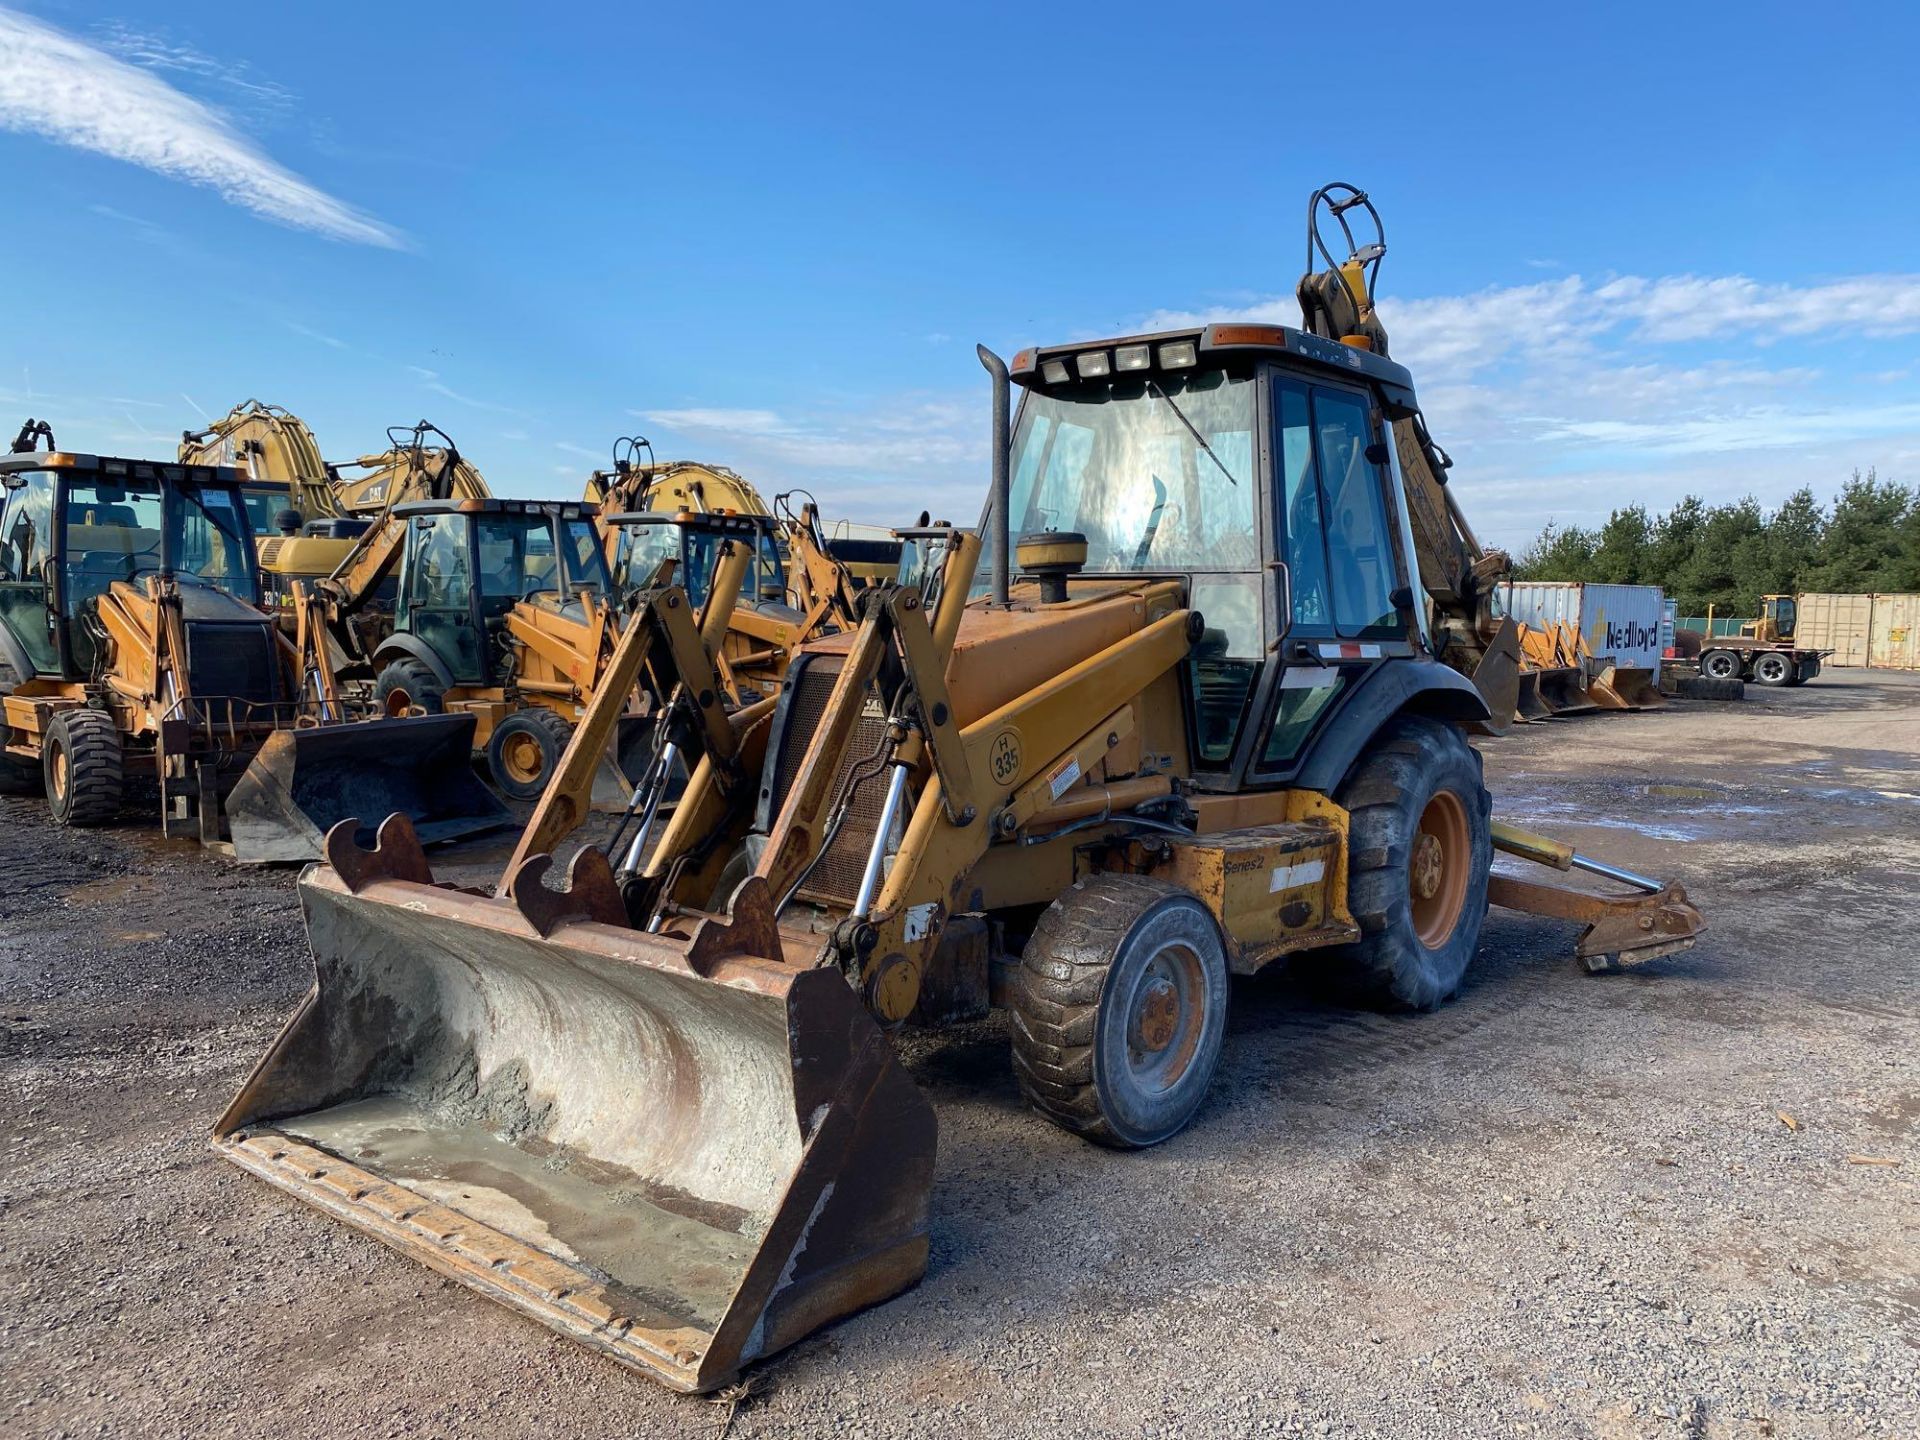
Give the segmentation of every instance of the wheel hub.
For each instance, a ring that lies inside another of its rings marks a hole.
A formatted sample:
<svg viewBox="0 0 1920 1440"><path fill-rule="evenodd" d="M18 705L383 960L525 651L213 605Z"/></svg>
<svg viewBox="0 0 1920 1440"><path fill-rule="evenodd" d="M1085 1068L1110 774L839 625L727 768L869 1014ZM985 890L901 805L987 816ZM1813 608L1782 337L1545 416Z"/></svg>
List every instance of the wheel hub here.
<svg viewBox="0 0 1920 1440"><path fill-rule="evenodd" d="M518 782L529 783L539 778L543 768L543 759L540 746L533 736L517 732L509 740L503 750L503 761L508 772Z"/></svg>
<svg viewBox="0 0 1920 1440"><path fill-rule="evenodd" d="M1160 1054L1171 1044L1178 1029L1180 1014L1179 996L1176 987L1167 979L1157 977L1142 989L1133 1019L1134 1043L1137 1048L1150 1054Z"/></svg>
<svg viewBox="0 0 1920 1440"><path fill-rule="evenodd" d="M1421 812L1408 854L1407 890L1413 928L1420 942L1429 949L1439 949L1450 940L1464 911L1467 886L1473 863L1470 832L1464 803L1453 791L1443 789L1434 793Z"/></svg>
<svg viewBox="0 0 1920 1440"><path fill-rule="evenodd" d="M401 718L411 714L412 702L406 691L395 688L389 692L386 699L385 708L389 718Z"/></svg>
<svg viewBox="0 0 1920 1440"><path fill-rule="evenodd" d="M1436 835L1423 831L1417 838L1411 860L1411 876L1414 892L1420 899L1430 899L1438 893L1444 879L1445 869L1444 847Z"/></svg>

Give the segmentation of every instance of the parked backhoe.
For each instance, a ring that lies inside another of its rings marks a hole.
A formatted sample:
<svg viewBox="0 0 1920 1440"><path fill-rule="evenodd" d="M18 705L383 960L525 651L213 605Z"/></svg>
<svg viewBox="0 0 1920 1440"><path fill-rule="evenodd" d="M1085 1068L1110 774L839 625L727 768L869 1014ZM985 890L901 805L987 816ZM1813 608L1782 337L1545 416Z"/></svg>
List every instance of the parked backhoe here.
<svg viewBox="0 0 1920 1440"><path fill-rule="evenodd" d="M901 542L889 531L839 521L830 536L811 502L795 512L787 494L777 495L771 507L750 482L727 466L695 461L656 461L646 438L629 435L616 443L613 469L593 472L586 484L584 498L600 507L602 515L637 514L727 513L768 519L778 552L751 577L755 600L768 599L772 573L777 569L788 579L800 583L817 567L812 559L804 567L790 551L803 522L816 557L830 559L855 590L879 580L893 580L900 562ZM810 607L811 597L795 583L788 602L803 612Z"/></svg>
<svg viewBox="0 0 1920 1440"><path fill-rule="evenodd" d="M456 495L463 463L449 440L423 420L411 446L396 442L395 453L422 452L429 433L446 443L426 454L440 458L409 483L409 494L428 489L436 497L391 504L335 573L303 596L305 634L332 639L327 660L342 679L369 687L375 703L387 714L442 713L473 716L475 749L485 754L494 784L511 799L532 799L544 788L595 685L618 631L617 603L592 506L577 502L519 501ZM631 790L610 755L601 790L602 804L622 804ZM390 609L369 603L385 592L393 596Z"/></svg>
<svg viewBox="0 0 1920 1440"><path fill-rule="evenodd" d="M466 760L472 722L456 716L363 725L339 692L302 669L296 649L261 607L261 580L237 470L58 451L43 425L46 451L20 450L0 460L5 515L0 517L0 730L0 783L15 793L45 792L57 824L79 826L105 824L119 816L128 777L155 782L164 832L188 834L250 862L317 859L324 833L343 821L389 808L411 815L423 840L452 839L502 824L507 812L471 774Z"/></svg>
<svg viewBox="0 0 1920 1440"><path fill-rule="evenodd" d="M1134 1148L1164 1142L1196 1117L1220 1059L1233 980L1283 959L1345 973L1393 1007L1436 1007L1463 984L1489 902L1582 924L1575 951L1591 968L1640 962L1691 945L1703 922L1682 891L1494 822L1478 756L1461 729L1494 718L1480 688L1436 655L1388 435L1419 407L1380 330L1220 324L1021 351L1010 368L982 348L994 385L989 585L971 599L981 536L938 526L920 583L867 589L856 628L802 645L776 697L730 710L686 591L668 584L642 594L568 751L491 896L437 882L404 819L388 819L371 851L343 827L301 883L317 982L218 1124L213 1145L237 1164L471 1287L680 1390L707 1390L824 1324L914 1284L926 1265L936 1122L885 1033L1008 1011L1015 1077L1038 1114L1099 1144ZM625 686L637 681L662 705L655 752L627 824L553 873ZM1611 880L1609 895L1492 871L1494 851ZM692 776L670 816L658 802L678 760ZM1010 380L1024 397L1009 427Z"/></svg>

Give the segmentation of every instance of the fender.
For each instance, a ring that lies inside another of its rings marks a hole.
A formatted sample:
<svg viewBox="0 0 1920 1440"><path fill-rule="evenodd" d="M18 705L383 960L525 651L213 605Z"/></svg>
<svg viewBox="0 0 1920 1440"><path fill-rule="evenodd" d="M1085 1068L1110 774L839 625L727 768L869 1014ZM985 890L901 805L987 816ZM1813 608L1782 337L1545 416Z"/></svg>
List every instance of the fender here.
<svg viewBox="0 0 1920 1440"><path fill-rule="evenodd" d="M450 669L436 650L413 634L395 633L382 642L373 658L372 665L376 678L386 665L403 656L416 659L425 664L444 688L453 689L456 685Z"/></svg>
<svg viewBox="0 0 1920 1440"><path fill-rule="evenodd" d="M1491 718L1489 708L1471 680L1446 665L1427 657L1383 663L1352 692L1341 712L1326 729L1292 782L1292 787L1332 795L1379 732L1401 714L1419 714L1458 724Z"/></svg>

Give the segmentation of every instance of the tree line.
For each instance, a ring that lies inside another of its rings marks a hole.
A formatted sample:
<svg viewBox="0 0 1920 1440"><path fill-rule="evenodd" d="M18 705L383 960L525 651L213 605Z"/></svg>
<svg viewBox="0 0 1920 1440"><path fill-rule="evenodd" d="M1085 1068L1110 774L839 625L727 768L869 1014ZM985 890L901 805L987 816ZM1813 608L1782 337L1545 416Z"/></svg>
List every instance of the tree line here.
<svg viewBox="0 0 1920 1440"><path fill-rule="evenodd" d="M1805 486L1769 513L1752 497L1714 507L1691 495L1658 516L1639 505L1615 510L1600 527L1561 526L1551 520L1514 560L1519 579L1660 585L1676 603L1681 616L1703 616L1710 603L1719 614L1754 615L1763 593L1920 591L1920 489L1882 480L1871 470L1854 473L1829 506L1821 505Z"/></svg>

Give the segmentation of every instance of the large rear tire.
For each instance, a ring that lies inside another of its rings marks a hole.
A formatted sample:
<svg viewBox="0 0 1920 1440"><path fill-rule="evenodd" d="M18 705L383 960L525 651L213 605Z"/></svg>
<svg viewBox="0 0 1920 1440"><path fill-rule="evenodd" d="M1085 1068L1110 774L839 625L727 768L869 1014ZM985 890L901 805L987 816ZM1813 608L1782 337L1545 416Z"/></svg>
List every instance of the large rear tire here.
<svg viewBox="0 0 1920 1440"><path fill-rule="evenodd" d="M111 716L100 710L78 708L58 712L48 726L42 749L44 784L54 822L62 826L87 827L112 822L121 810L123 788L123 761L120 735Z"/></svg>
<svg viewBox="0 0 1920 1440"><path fill-rule="evenodd" d="M509 716L495 729L487 747L489 771L497 788L511 800L534 801L544 792L572 738L574 727L553 711L542 708L529 708Z"/></svg>
<svg viewBox="0 0 1920 1440"><path fill-rule="evenodd" d="M29 795L40 795L44 793L43 765L34 761L0 753L0 794ZM0 662L0 699L11 692L19 682L19 676L12 666ZM10 728L0 721L0 745L11 738Z"/></svg>
<svg viewBox="0 0 1920 1440"><path fill-rule="evenodd" d="M416 709L429 713L443 713L445 688L430 666L416 657L403 655L391 661L380 671L375 684L376 699L389 716L405 716Z"/></svg>
<svg viewBox="0 0 1920 1440"><path fill-rule="evenodd" d="M1381 733L1336 797L1350 814L1348 904L1363 937L1349 950L1361 983L1376 1001L1394 1008L1432 1009L1454 995L1475 951L1486 910L1491 859L1490 798L1483 782L1480 758L1456 727L1421 717L1405 717Z"/></svg>
<svg viewBox="0 0 1920 1440"><path fill-rule="evenodd" d="M1159 1143L1181 1130L1198 1110L1217 1068L1224 1041L1229 989L1225 946L1212 913L1190 892L1164 881L1135 875L1102 874L1080 881L1047 907L1026 945L1011 993L1014 1069L1023 1094L1034 1109L1057 1124L1105 1146L1134 1149Z"/></svg>

